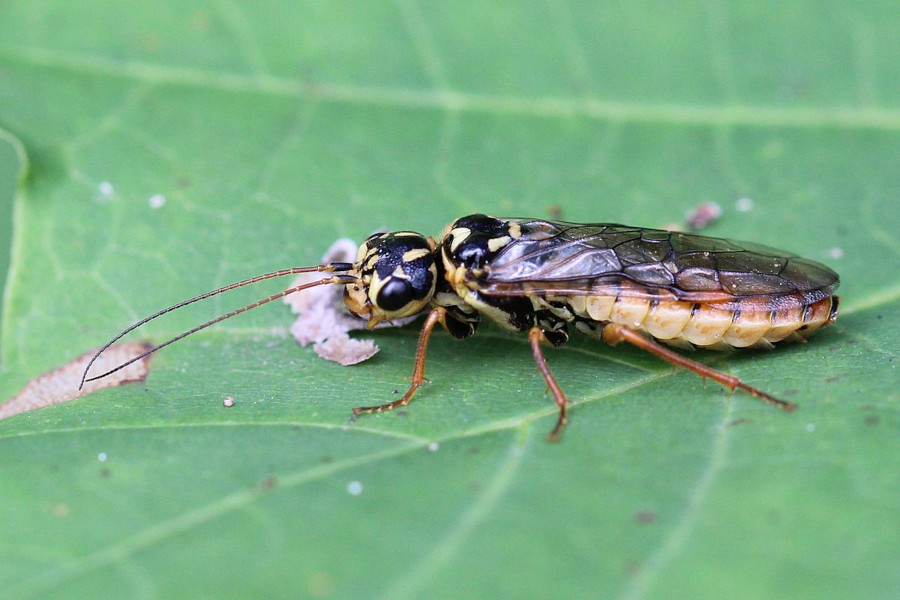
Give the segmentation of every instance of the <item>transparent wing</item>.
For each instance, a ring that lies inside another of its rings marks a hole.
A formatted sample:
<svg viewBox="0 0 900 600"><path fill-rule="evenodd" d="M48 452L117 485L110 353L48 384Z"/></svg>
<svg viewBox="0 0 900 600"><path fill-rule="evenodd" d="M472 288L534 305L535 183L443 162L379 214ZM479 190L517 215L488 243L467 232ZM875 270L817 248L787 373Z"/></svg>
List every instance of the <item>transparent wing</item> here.
<svg viewBox="0 0 900 600"><path fill-rule="evenodd" d="M823 265L786 252L756 244L701 236L692 234L611 224L582 224L510 218L520 225L523 234L500 251L477 280L482 293L500 296L518 296L539 293L553 293L565 295L624 295L688 301L733 303L744 299L767 297L779 308L815 302L831 295L839 283L838 274Z"/></svg>

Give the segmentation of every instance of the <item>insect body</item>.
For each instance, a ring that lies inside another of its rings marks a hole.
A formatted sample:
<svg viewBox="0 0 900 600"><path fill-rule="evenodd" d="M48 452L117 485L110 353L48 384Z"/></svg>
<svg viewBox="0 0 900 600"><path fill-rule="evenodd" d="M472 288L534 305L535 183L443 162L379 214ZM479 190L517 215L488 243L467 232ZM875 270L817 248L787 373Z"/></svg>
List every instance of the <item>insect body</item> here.
<svg viewBox="0 0 900 600"><path fill-rule="evenodd" d="M610 224L583 224L516 218L504 219L475 214L456 220L436 239L405 231L372 235L362 244L355 263L337 263L279 271L233 284L162 310L121 333L97 353L142 324L176 308L249 283L288 274L317 271L331 274L318 281L295 287L205 323L148 351L145 355L212 324L288 294L316 285L343 284L345 302L352 313L369 319L366 326L428 312L418 343L411 387L402 398L386 404L355 408L354 415L388 410L408 404L424 379L424 362L430 334L439 322L454 338L463 339L473 335L482 316L509 330L527 332L534 358L560 410L551 438L556 440L567 421L567 399L547 365L540 342L561 347L568 339L570 328L600 338L613 345L625 341L732 389L738 388L790 411L795 405L773 397L732 377L689 359L659 344L716 349L769 348L780 342L802 340L836 319L838 274L818 263L760 245L667 231Z"/></svg>

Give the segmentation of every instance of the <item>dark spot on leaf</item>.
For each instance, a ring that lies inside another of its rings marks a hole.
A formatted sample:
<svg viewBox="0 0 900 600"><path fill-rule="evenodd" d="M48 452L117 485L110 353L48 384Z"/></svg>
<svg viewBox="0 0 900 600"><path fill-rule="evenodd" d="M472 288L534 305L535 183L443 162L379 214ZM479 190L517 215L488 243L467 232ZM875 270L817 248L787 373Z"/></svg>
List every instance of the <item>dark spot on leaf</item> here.
<svg viewBox="0 0 900 600"><path fill-rule="evenodd" d="M865 424L871 426L877 425L880 423L880 419L878 415L868 415L865 419Z"/></svg>
<svg viewBox="0 0 900 600"><path fill-rule="evenodd" d="M260 489L265 490L270 490L275 488L278 484L277 478L273 477L267 477L262 480L259 485Z"/></svg>
<svg viewBox="0 0 900 600"><path fill-rule="evenodd" d="M639 524L649 524L654 522L657 520L657 516L656 512L650 509L643 509L645 510L638 511L635 515L635 521Z"/></svg>
<svg viewBox="0 0 900 600"><path fill-rule="evenodd" d="M625 573L629 576L635 576L640 572L641 568L641 562L637 560L628 560L624 565L624 569Z"/></svg>

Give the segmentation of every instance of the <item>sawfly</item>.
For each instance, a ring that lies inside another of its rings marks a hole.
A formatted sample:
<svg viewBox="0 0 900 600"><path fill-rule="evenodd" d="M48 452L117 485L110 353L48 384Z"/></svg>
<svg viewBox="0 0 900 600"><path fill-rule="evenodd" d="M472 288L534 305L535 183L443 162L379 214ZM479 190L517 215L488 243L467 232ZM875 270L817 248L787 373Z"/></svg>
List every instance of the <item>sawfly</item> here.
<svg viewBox="0 0 900 600"><path fill-rule="evenodd" d="M81 383L106 376L159 349L211 325L271 301L317 285L342 285L344 302L353 314L369 320L366 327L423 313L427 315L418 340L411 386L401 398L385 404L353 408L353 415L382 412L407 405L423 382L426 352L431 333L438 323L455 339L472 337L483 316L507 330L527 333L533 357L560 411L549 439L556 440L567 423L567 398L550 370L541 347L542 342L557 347L566 343L572 329L601 339L611 345L626 342L732 390L738 389L789 411L797 405L772 396L733 377L692 360L660 344L684 348L718 349L769 348L782 342L803 341L820 328L834 322L838 309L838 274L820 263L761 245L678 232L613 224L585 224L522 218L499 218L476 213L456 220L436 239L409 231L372 234L360 247L355 261L285 269L244 280L173 305L132 325L103 346L86 367ZM277 277L316 272L325 274L322 279L293 287L199 325L106 372L87 378L92 363L112 344L144 323L181 307L242 286Z"/></svg>

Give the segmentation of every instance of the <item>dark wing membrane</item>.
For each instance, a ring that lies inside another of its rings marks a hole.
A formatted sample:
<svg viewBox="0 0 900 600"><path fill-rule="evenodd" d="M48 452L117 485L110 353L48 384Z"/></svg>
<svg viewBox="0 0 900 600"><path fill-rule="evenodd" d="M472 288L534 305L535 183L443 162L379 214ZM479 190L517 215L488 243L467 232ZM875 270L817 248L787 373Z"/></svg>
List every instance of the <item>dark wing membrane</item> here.
<svg viewBox="0 0 900 600"><path fill-rule="evenodd" d="M703 302L732 302L747 298L766 297L783 300L781 306L812 303L831 295L839 284L838 274L825 266L789 253L760 245L683 233L610 224L583 224L524 219L509 219L521 225L522 235L508 244L492 260L477 282L483 294L502 296L519 296L537 293L556 293L566 295L620 295Z"/></svg>

